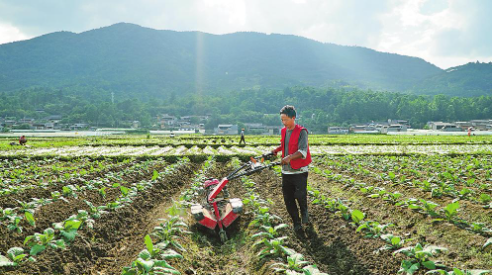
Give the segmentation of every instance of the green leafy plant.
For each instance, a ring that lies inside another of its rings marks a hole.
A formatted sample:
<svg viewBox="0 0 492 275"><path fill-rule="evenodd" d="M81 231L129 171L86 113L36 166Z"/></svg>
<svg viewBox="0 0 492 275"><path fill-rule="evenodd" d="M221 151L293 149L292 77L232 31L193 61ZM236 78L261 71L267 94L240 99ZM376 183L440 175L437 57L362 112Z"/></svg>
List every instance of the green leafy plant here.
<svg viewBox="0 0 492 275"><path fill-rule="evenodd" d="M20 206L18 212L22 214L22 213L29 212L32 214L34 213L34 209L38 206L33 202L25 202L17 200Z"/></svg>
<svg viewBox="0 0 492 275"><path fill-rule="evenodd" d="M75 238L77 234L78 230L82 225L82 221L78 220L76 216L73 216L63 222L53 224L54 229L59 230L62 238L65 242L65 243L69 243L73 241Z"/></svg>
<svg viewBox="0 0 492 275"><path fill-rule="evenodd" d="M67 185L62 187L62 192L63 196L68 197L72 197L77 198L77 192L76 194L77 188L75 186L71 185Z"/></svg>
<svg viewBox="0 0 492 275"><path fill-rule="evenodd" d="M184 251L186 250L182 246L178 241L181 237L182 234L192 234L188 230L187 224L181 221L180 217L174 216L168 219L165 223L162 223L158 226L153 229L152 235L158 238L160 242L166 245L172 246L179 250Z"/></svg>
<svg viewBox="0 0 492 275"><path fill-rule="evenodd" d="M338 212L341 216L343 219L348 220L352 217L351 216L350 209L340 201L338 201L336 208L339 212Z"/></svg>
<svg viewBox="0 0 492 275"><path fill-rule="evenodd" d="M491 202L492 202L492 197L490 195L483 193L482 193L479 198L479 201L483 204L487 204Z"/></svg>
<svg viewBox="0 0 492 275"><path fill-rule="evenodd" d="M36 260L32 257L28 257L29 256L28 254L24 253L24 249L20 247L11 247L7 252L6 256L4 256L0 254L0 267L17 266L21 263L26 260L26 256L27 258L28 256L27 260L35 262L34 261Z"/></svg>
<svg viewBox="0 0 492 275"><path fill-rule="evenodd" d="M258 227L259 227L263 225L268 226L270 226L279 220L281 223L282 219L281 218L275 215L268 212L268 208L261 208L259 212L255 217L249 224L249 226Z"/></svg>
<svg viewBox="0 0 492 275"><path fill-rule="evenodd" d="M100 206L95 206L90 202L86 200L85 199L85 203L89 206L89 210L88 212L91 218L98 219L104 214L108 212L104 210L108 209L106 208L108 207L104 205Z"/></svg>
<svg viewBox="0 0 492 275"><path fill-rule="evenodd" d="M166 260L153 259L150 253L145 249L140 252L138 256L137 260L132 262L131 266L125 267L123 269L122 275L136 275L140 274L145 275L151 275L174 274L181 274L174 268L168 264Z"/></svg>
<svg viewBox="0 0 492 275"><path fill-rule="evenodd" d="M402 196L402 194L398 192L390 193L392 192L388 192L383 196L383 200L390 202L392 204L396 204L401 196Z"/></svg>
<svg viewBox="0 0 492 275"><path fill-rule="evenodd" d="M159 177L159 173L155 170L154 169L153 174L151 180L154 181Z"/></svg>
<svg viewBox="0 0 492 275"><path fill-rule="evenodd" d="M258 254L259 258L262 259L262 258L270 256L275 257L289 256L295 253L295 251L291 249L284 246L283 245L284 241L288 238L284 236L282 237L275 238L269 240L265 238L253 244L253 247L263 247L263 248Z"/></svg>
<svg viewBox="0 0 492 275"><path fill-rule="evenodd" d="M428 246L422 247L421 243L417 243L414 247L410 247L402 248L394 252L394 254L401 253L411 258L408 260L402 260L400 269L397 274L413 274L422 267L424 267L430 270L436 269L437 266L435 262L429 259L439 253L448 250L444 247L432 246Z"/></svg>
<svg viewBox="0 0 492 275"><path fill-rule="evenodd" d="M292 255L288 256L287 257L287 263L275 263L269 266L272 268L277 272L284 272L287 274L301 274L296 272L297 271L298 271L302 272L303 268L304 267L309 264L309 261L305 261L303 255L299 253L293 253Z"/></svg>
<svg viewBox="0 0 492 275"><path fill-rule="evenodd" d="M358 210L353 210L351 213L351 218L353 222L355 225L359 225L362 220L364 219L365 215L362 211Z"/></svg>
<svg viewBox="0 0 492 275"><path fill-rule="evenodd" d="M420 199L420 201L422 204L422 210L424 210L429 216L433 217L437 217L439 216L435 211L436 207L439 206L439 205L431 201L427 201L423 199Z"/></svg>
<svg viewBox="0 0 492 275"><path fill-rule="evenodd" d="M36 233L33 235L27 236L24 241L24 245L30 248L30 255L36 255L44 250L49 247L56 249L65 249L66 245L64 240L55 238L55 230L52 228L46 228L41 235L41 233Z"/></svg>
<svg viewBox="0 0 492 275"><path fill-rule="evenodd" d="M445 216L448 221L452 221L457 215L458 214L458 210L460 206L459 202L455 202L447 205L446 206L444 209Z"/></svg>
<svg viewBox="0 0 492 275"><path fill-rule="evenodd" d="M378 222L372 221L367 221L359 226L356 230L356 232L364 232L366 238L377 238L379 237L386 232L387 227L395 226L392 224L379 224Z"/></svg>
<svg viewBox="0 0 492 275"><path fill-rule="evenodd" d="M319 270L316 265L309 265L311 266L304 267L302 271L304 272L304 275L329 275L326 273L324 273Z"/></svg>
<svg viewBox="0 0 492 275"><path fill-rule="evenodd" d="M448 271L440 269L436 270L432 270L425 273L427 274L433 274L452 275L481 275L490 273L492 270L461 270L457 268L453 268L453 271Z"/></svg>
<svg viewBox="0 0 492 275"><path fill-rule="evenodd" d="M280 225L272 226L267 226L263 225L259 228L263 230L262 231L252 235L252 239L260 238L264 238L271 239L276 238L280 236L280 231L283 229L287 228L289 226L286 224L278 224Z"/></svg>
<svg viewBox="0 0 492 275"><path fill-rule="evenodd" d="M390 234L384 234L380 236L386 243L386 245L381 249L388 250L393 250L401 248L405 242L401 237Z"/></svg>
<svg viewBox="0 0 492 275"><path fill-rule="evenodd" d="M15 214L11 216L10 215L10 220L7 226L7 229L11 231L15 231L19 233L23 232L23 228L20 224L21 220L22 222L22 217Z"/></svg>
<svg viewBox="0 0 492 275"><path fill-rule="evenodd" d="M30 212L25 212L24 216L25 216L26 219L30 225L35 227L35 219L32 213Z"/></svg>

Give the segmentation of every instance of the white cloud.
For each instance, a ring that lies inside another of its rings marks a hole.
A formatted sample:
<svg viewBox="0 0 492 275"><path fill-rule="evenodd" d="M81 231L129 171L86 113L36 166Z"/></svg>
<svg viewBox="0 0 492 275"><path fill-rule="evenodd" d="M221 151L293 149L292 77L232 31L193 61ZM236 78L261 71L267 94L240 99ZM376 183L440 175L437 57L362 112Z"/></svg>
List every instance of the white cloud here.
<svg viewBox="0 0 492 275"><path fill-rule="evenodd" d="M394 0L392 11L381 16L381 20L384 27L380 34L380 38L377 43L367 46L379 50L420 57L443 68L460 65L478 59L486 63L492 59L491 37L486 35L492 26L488 18L492 9L492 2L476 0L471 1L461 0L420 0L410 1Z"/></svg>
<svg viewBox="0 0 492 275"><path fill-rule="evenodd" d="M30 37L22 33L19 29L15 27L10 24L0 23L0 44L2 44L10 42L29 39Z"/></svg>

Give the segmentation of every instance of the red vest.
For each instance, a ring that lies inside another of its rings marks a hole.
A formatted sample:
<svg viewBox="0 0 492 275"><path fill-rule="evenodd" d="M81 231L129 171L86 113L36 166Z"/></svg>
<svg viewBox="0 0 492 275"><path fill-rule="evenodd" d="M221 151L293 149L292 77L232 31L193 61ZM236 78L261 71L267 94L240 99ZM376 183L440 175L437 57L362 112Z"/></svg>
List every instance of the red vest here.
<svg viewBox="0 0 492 275"><path fill-rule="evenodd" d="M303 127L297 124L296 124L294 129L290 137L288 146L288 150L290 154L292 154L298 151L298 142L301 131L302 130L308 130ZM302 167L309 165L311 162L311 157L309 147L309 143L308 145L307 154L305 159L299 158L300 159L291 160L290 164L293 169L299 169ZM284 127L281 131L281 140L282 158L284 157L285 153L285 145L286 127Z"/></svg>

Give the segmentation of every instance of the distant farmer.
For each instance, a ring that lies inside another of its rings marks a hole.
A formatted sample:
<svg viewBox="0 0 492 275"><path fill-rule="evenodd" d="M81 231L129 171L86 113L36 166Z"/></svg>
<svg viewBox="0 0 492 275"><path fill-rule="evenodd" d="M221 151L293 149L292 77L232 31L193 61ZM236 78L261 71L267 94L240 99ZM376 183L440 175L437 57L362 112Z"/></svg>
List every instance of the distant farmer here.
<svg viewBox="0 0 492 275"><path fill-rule="evenodd" d="M21 145L25 145L27 142L27 140L25 136L23 134L19 139L19 144Z"/></svg>
<svg viewBox="0 0 492 275"><path fill-rule="evenodd" d="M468 135L470 138L471 135L472 127L469 127L468 130Z"/></svg>
<svg viewBox="0 0 492 275"><path fill-rule="evenodd" d="M292 219L296 234L302 234L302 225L306 226L306 229L312 232L312 226L309 221L307 197L308 166L311 162L311 158L308 143L308 133L307 129L295 123L296 115L296 109L292 106L286 105L280 111L280 115L282 123L285 127L281 131L281 145L272 151L275 155L282 150L282 190L285 204L288 212ZM298 208L296 201L299 204ZM299 207L300 209L300 217L299 214Z"/></svg>
<svg viewBox="0 0 492 275"><path fill-rule="evenodd" d="M241 142L245 142L243 143L246 144L244 134L244 130L245 130L243 127L240 134L241 136L239 144L241 144Z"/></svg>

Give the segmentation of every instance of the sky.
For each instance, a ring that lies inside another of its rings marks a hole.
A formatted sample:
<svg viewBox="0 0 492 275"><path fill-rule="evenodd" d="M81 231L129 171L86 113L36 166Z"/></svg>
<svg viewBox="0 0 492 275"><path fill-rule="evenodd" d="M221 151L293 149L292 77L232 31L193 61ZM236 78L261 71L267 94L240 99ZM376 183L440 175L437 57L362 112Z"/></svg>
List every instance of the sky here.
<svg viewBox="0 0 492 275"><path fill-rule="evenodd" d="M292 34L327 43L366 47L380 51L419 57L444 69L474 61L487 62L492 61L492 21L489 17L492 12L492 1L486 0L142 0L138 1L120 0L0 0L0 44L27 39L57 31L69 31L78 33L123 22L132 23L159 30L200 31L215 34L223 34L241 31L252 31L266 33Z"/></svg>

